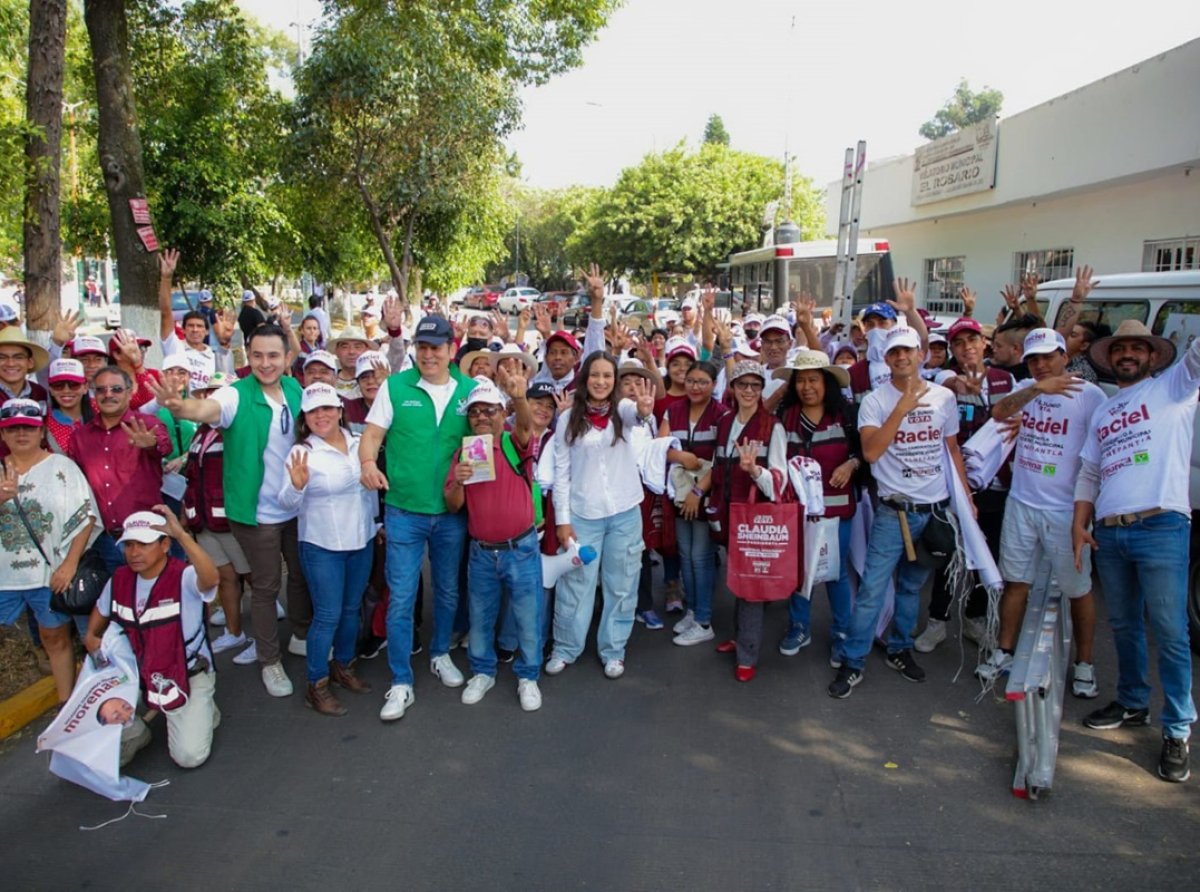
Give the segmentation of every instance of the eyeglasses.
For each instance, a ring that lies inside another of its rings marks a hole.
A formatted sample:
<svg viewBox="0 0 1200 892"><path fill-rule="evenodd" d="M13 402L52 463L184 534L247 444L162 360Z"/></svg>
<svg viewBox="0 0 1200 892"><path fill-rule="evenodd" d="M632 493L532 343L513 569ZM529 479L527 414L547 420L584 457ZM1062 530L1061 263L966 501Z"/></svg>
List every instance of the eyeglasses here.
<svg viewBox="0 0 1200 892"><path fill-rule="evenodd" d="M30 354L23 352L19 353L12 353L0 354L0 363L19 362L27 361L31 358Z"/></svg>
<svg viewBox="0 0 1200 892"><path fill-rule="evenodd" d="M712 386L713 382L707 378L702 379L686 378L684 382L686 387L697 388Z"/></svg>
<svg viewBox="0 0 1200 892"><path fill-rule="evenodd" d="M79 390L85 386L82 382L69 381L58 381L49 383L49 388L52 390Z"/></svg>
<svg viewBox="0 0 1200 892"><path fill-rule="evenodd" d="M0 420L16 418L29 418L41 420L43 416L39 407L34 406L14 405L8 404L0 408Z"/></svg>
<svg viewBox="0 0 1200 892"><path fill-rule="evenodd" d="M762 345L781 346L786 345L789 341L788 337L782 336L772 337L768 336L764 336L761 340Z"/></svg>
<svg viewBox="0 0 1200 892"><path fill-rule="evenodd" d="M482 417L490 418L494 416L499 408L492 406L486 407L474 407L469 409L467 413L468 419Z"/></svg>
<svg viewBox="0 0 1200 892"><path fill-rule="evenodd" d="M281 433L285 435L290 433L292 419L289 406L285 403L282 407L280 417L280 425Z"/></svg>
<svg viewBox="0 0 1200 892"><path fill-rule="evenodd" d="M761 391L764 387L763 383L756 381L751 381L739 380L734 382L734 387L738 389L752 391Z"/></svg>
<svg viewBox="0 0 1200 892"><path fill-rule="evenodd" d="M111 395L118 396L126 392L128 388L123 385L115 385L113 386L95 386L94 391L97 396Z"/></svg>

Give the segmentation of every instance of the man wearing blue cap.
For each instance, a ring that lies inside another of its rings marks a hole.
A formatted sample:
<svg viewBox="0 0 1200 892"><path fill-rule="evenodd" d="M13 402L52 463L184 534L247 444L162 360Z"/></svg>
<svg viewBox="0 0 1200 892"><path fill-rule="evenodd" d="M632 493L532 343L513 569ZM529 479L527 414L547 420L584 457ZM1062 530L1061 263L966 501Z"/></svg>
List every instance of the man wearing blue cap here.
<svg viewBox="0 0 1200 892"><path fill-rule="evenodd" d="M431 671L448 687L460 687L465 679L449 655L451 633L459 596L459 570L467 531L465 515L448 510L443 487L454 454L468 433L467 400L476 383L451 364L453 328L445 317L430 315L420 320L413 338L417 358L414 367L390 376L372 405L360 443L363 484L373 490L385 490L385 528L387 540L386 574L391 593L387 616L388 640L410 642L417 583L428 545L434 596L434 630L431 645ZM409 649L390 646L387 657L394 678L379 717L385 721L399 720L415 699ZM377 465L381 445L386 449L387 476Z"/></svg>
<svg viewBox="0 0 1200 892"><path fill-rule="evenodd" d="M899 325L902 316L906 326L914 330L920 343L920 355L923 363L928 346L928 333L926 325L915 307L915 283L901 277L893 282L895 299L871 304L861 312L861 325L867 337L867 357L850 366L848 370L855 403L860 404L866 395L890 378L890 371L886 362L884 346L889 331Z"/></svg>

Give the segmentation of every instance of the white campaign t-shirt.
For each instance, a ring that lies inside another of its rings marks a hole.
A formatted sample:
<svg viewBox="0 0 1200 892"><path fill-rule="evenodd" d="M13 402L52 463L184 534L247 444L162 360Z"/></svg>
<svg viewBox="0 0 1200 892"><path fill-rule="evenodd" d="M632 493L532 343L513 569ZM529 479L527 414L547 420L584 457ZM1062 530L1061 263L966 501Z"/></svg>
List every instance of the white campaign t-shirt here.
<svg viewBox="0 0 1200 892"><path fill-rule="evenodd" d="M1107 397L1097 385L1085 382L1082 390L1072 396L1041 394L1025 406L1021 414L1021 428L1014 449L1013 473L1010 496L1034 508L1064 511L1073 510L1075 484L1078 473L1081 453L1087 434L1089 422L1095 410ZM1014 393L1035 384L1032 378L1017 383Z"/></svg>
<svg viewBox="0 0 1200 892"><path fill-rule="evenodd" d="M947 457L944 444L945 437L957 435L959 428L957 405L954 394L940 385L929 384L921 402L925 405L909 412L901 423L893 442L872 466L872 474L877 482L880 498L896 497L916 503L941 502L949 496L945 478ZM867 395L861 403L858 419L860 429L882 427L902 397L901 391L889 380Z"/></svg>
<svg viewBox="0 0 1200 892"><path fill-rule="evenodd" d="M197 350L190 347L175 334L162 340L162 349L164 356L179 354L188 362L190 378L189 383L189 391L207 385L209 379L216 372L216 357L214 351L206 345L202 350Z"/></svg>
<svg viewBox="0 0 1200 892"><path fill-rule="evenodd" d="M446 384L440 385L432 384L421 378L416 385L429 394L435 410L436 425L440 425L445 411L457 389L457 381L451 377ZM386 429L390 428L394 419L394 411L390 399L390 390L386 383L379 390L367 416L367 423ZM466 414L464 408L460 414Z"/></svg>
<svg viewBox="0 0 1200 892"><path fill-rule="evenodd" d="M292 447L296 442L296 420L285 403L279 402L264 394L271 413L266 449L263 457L264 473L257 500L256 521L261 524L283 523L296 517L297 511L285 509L280 502L279 495L286 474L285 463ZM230 385L217 390L210 396L222 406L218 428L228 428L233 422L240 402L238 389ZM287 413L287 421L282 421L285 409Z"/></svg>
<svg viewBox="0 0 1200 892"><path fill-rule="evenodd" d="M1081 459L1098 466L1100 490L1095 506L1095 518L1162 508L1190 515L1189 490L1190 462L1200 374L1200 366L1193 366L1190 354L1160 375L1119 391L1100 405L1092 415Z"/></svg>

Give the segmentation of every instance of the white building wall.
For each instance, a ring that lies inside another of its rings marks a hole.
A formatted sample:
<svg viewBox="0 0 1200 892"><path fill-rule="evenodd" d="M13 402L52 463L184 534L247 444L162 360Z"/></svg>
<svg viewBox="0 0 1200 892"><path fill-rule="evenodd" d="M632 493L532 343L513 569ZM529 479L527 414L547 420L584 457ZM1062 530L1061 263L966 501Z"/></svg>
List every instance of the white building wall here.
<svg viewBox="0 0 1200 892"><path fill-rule="evenodd" d="M978 315L987 320L1000 306L999 290L1012 279L1015 252L1073 247L1077 264L1089 263L1102 273L1140 271L1144 241L1200 234L1200 105L1195 96L1200 80L1200 40L1196 40L1000 122L995 189L915 207L911 203L912 155L868 165L864 176L861 233L890 240L896 274L918 279L923 300L925 259L965 255L965 281L981 295ZM839 213L840 181L827 190L827 221L835 233Z"/></svg>

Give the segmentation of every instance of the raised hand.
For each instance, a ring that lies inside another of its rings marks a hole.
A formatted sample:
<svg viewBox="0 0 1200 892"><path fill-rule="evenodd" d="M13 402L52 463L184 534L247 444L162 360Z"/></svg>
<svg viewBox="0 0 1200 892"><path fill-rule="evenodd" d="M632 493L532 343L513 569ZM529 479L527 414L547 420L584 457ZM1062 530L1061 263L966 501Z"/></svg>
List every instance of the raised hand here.
<svg viewBox="0 0 1200 892"><path fill-rule="evenodd" d="M404 323L405 309L402 302L398 296L387 296L383 301L381 308L382 321L387 330L392 331L402 328Z"/></svg>
<svg viewBox="0 0 1200 892"><path fill-rule="evenodd" d="M513 370L498 366L496 371L497 383L504 392L513 400L526 397L527 383L523 367Z"/></svg>
<svg viewBox="0 0 1200 892"><path fill-rule="evenodd" d="M376 358L371 361L371 365L376 382L382 386L393 370L385 359Z"/></svg>
<svg viewBox="0 0 1200 892"><path fill-rule="evenodd" d="M159 254L159 263L160 277L169 281L173 278L180 255L179 251L175 249L163 249Z"/></svg>
<svg viewBox="0 0 1200 892"><path fill-rule="evenodd" d="M535 329L541 334L544 340L549 338L552 333L550 313L547 307L542 304L533 304L534 325Z"/></svg>
<svg viewBox="0 0 1200 892"><path fill-rule="evenodd" d="M137 448L143 449L156 447L158 441L154 431L148 428L146 424L141 418L136 417L130 422L121 422L120 426L127 435L131 444Z"/></svg>
<svg viewBox="0 0 1200 892"><path fill-rule="evenodd" d="M981 370L976 372L961 370L956 376L948 382L948 386L955 392L962 395L980 395L985 377L985 372Z"/></svg>
<svg viewBox="0 0 1200 892"><path fill-rule="evenodd" d="M760 441L753 440L745 444L737 444L741 470L754 478L758 477L762 469L758 466L757 461L759 451L762 445ZM753 473L757 467L759 474Z"/></svg>
<svg viewBox="0 0 1200 892"><path fill-rule="evenodd" d="M58 316L52 331L52 340L61 347L74 338L75 334L83 319L77 311L72 310Z"/></svg>
<svg viewBox="0 0 1200 892"><path fill-rule="evenodd" d="M19 480L15 464L8 460L4 460L3 465L3 473L0 477L0 504L1 504L17 497Z"/></svg>
<svg viewBox="0 0 1200 892"><path fill-rule="evenodd" d="M160 408L166 409L175 416L183 408L183 399L180 394L164 381L147 375L142 383L150 392Z"/></svg>
<svg viewBox="0 0 1200 892"><path fill-rule="evenodd" d="M298 491L303 491L307 485L310 475L307 450L302 448L296 448L293 452L286 467L293 486Z"/></svg>
<svg viewBox="0 0 1200 892"><path fill-rule="evenodd" d="M959 295L963 305L963 315L968 317L973 316L977 301L977 296L975 292L967 286L963 286L960 290Z"/></svg>
<svg viewBox="0 0 1200 892"><path fill-rule="evenodd" d="M164 519L164 523L160 525L153 525L151 528L163 533L173 538L177 539L187 533L175 513L164 504L154 505L151 510L155 513L161 515Z"/></svg>
<svg viewBox="0 0 1200 892"><path fill-rule="evenodd" d="M807 293L801 293L792 303L793 310L795 317L795 321L801 325L807 327L813 325L813 312L816 306L816 299Z"/></svg>
<svg viewBox="0 0 1200 892"><path fill-rule="evenodd" d="M137 341L136 335L130 329L118 329L113 336L118 345L117 359L123 360L132 367L136 367L142 364L143 356L141 348Z"/></svg>
<svg viewBox="0 0 1200 892"><path fill-rule="evenodd" d="M556 410L559 415L570 412L574 403L574 391L555 392L554 398L556 406Z"/></svg>
<svg viewBox="0 0 1200 892"><path fill-rule="evenodd" d="M217 314L213 326L213 330L218 342L222 344L226 344L232 339L236 325L236 316L231 309L222 309Z"/></svg>
<svg viewBox="0 0 1200 892"><path fill-rule="evenodd" d="M1000 292L1008 309L1015 313L1020 313L1020 293L1017 287L1012 285L1006 285L1002 291Z"/></svg>
<svg viewBox="0 0 1200 892"><path fill-rule="evenodd" d="M507 321L504 315L497 310L493 310L490 315L493 323L493 328L497 335L507 343L510 339L510 332Z"/></svg>
<svg viewBox="0 0 1200 892"><path fill-rule="evenodd" d="M715 303L717 291L712 285L706 285L701 294L700 303L702 310L712 312L715 308Z"/></svg>
<svg viewBox="0 0 1200 892"><path fill-rule="evenodd" d="M901 315L905 315L915 308L916 288L916 280L911 281L906 278L902 277L894 280L893 286L896 298L887 302Z"/></svg>
<svg viewBox="0 0 1200 892"><path fill-rule="evenodd" d="M1027 272L1022 275L1020 284L1021 288L1021 292L1025 303L1030 304L1035 303L1036 299L1039 282L1038 274L1034 272Z"/></svg>
<svg viewBox="0 0 1200 892"><path fill-rule="evenodd" d="M1093 268L1088 264L1076 269L1076 281L1069 300L1074 303L1081 303L1094 288L1100 284L1099 279L1092 280Z"/></svg>
<svg viewBox="0 0 1200 892"><path fill-rule="evenodd" d="M581 279L592 297L603 296L605 283L599 267L597 263L591 263L588 271L581 275Z"/></svg>
<svg viewBox="0 0 1200 892"><path fill-rule="evenodd" d="M522 333L528 329L531 316L531 312L529 307L525 307L520 310L518 314L518 331Z"/></svg>
<svg viewBox="0 0 1200 892"><path fill-rule="evenodd" d="M926 408L927 404L921 402L921 398L925 396L929 388L927 383L918 375L914 374L908 379L897 406L904 415L918 408Z"/></svg>

